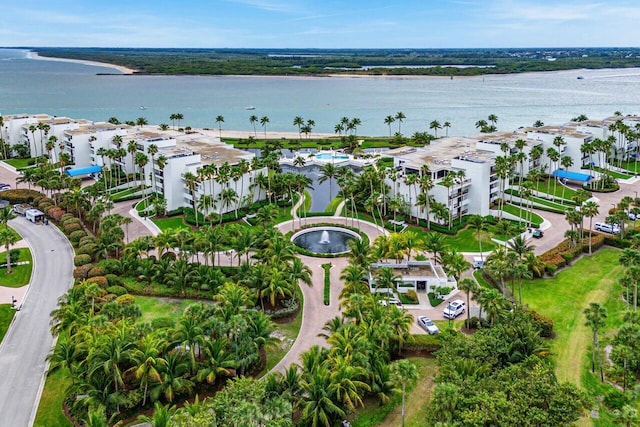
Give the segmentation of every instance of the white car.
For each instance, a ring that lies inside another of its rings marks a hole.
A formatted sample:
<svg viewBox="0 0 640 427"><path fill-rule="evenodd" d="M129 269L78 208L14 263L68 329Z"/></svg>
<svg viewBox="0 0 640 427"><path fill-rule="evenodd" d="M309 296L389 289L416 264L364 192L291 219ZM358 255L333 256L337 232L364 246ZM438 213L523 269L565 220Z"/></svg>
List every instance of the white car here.
<svg viewBox="0 0 640 427"><path fill-rule="evenodd" d="M429 318L425 316L418 316L417 321L418 325L426 331L426 332L431 335L440 333L438 326Z"/></svg>
<svg viewBox="0 0 640 427"><path fill-rule="evenodd" d="M458 299L448 303L443 312L443 316L448 319L454 319L465 312L466 306L464 301Z"/></svg>
<svg viewBox="0 0 640 427"><path fill-rule="evenodd" d="M399 308L403 308L402 302L397 298L395 297L391 297L387 299L383 299L379 300L379 303L384 307L388 306L389 305L394 305L398 307Z"/></svg>
<svg viewBox="0 0 640 427"><path fill-rule="evenodd" d="M1 183L0 184L0 191L9 190L11 189L11 186L7 184Z"/></svg>

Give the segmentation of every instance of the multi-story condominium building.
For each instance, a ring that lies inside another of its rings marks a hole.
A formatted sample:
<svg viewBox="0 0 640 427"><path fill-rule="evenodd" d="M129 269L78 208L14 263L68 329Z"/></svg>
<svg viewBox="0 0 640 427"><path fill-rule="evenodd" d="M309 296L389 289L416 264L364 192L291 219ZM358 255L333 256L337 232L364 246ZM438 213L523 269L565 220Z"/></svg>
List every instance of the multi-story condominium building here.
<svg viewBox="0 0 640 427"><path fill-rule="evenodd" d="M64 132L64 151L70 155L71 161L75 168L83 168L92 165L106 166L110 164L111 160L104 152L117 144L113 141L122 141L128 134L129 126L125 125L115 125L103 122L98 123L86 123L74 129L69 129Z"/></svg>
<svg viewBox="0 0 640 427"><path fill-rule="evenodd" d="M21 144L26 144L31 157L36 157L46 154L52 156L58 156L62 149L65 131L79 128L83 124L92 123L85 120L76 120L64 117L56 117L43 114L25 115L13 115L3 116L3 124L0 130L0 135L5 143L12 147ZM46 149L47 143L50 139L54 142L52 151L50 152Z"/></svg>

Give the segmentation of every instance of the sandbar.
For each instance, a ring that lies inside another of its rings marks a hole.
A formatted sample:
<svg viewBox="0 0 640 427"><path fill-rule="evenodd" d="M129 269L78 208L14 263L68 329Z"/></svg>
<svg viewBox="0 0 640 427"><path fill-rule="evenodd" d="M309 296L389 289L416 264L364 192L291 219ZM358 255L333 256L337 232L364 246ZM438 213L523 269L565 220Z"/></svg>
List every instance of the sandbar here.
<svg viewBox="0 0 640 427"><path fill-rule="evenodd" d="M30 51L28 55L30 59L42 60L64 62L68 62L81 64L85 65L111 68L115 69L119 71L123 74L134 74L137 70L118 65L94 61L63 58L41 56L36 52Z"/></svg>

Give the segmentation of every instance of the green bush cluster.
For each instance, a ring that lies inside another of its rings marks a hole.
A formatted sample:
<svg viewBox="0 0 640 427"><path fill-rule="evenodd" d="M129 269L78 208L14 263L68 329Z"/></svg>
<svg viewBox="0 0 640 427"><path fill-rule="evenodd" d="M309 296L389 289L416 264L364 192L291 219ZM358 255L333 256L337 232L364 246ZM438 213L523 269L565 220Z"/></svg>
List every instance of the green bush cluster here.
<svg viewBox="0 0 640 427"><path fill-rule="evenodd" d="M25 189L12 189L10 190L6 190L2 192L2 199L7 200L11 205L16 204L32 204L37 197L43 197L41 193L35 190Z"/></svg>
<svg viewBox="0 0 640 427"><path fill-rule="evenodd" d="M583 253L588 253L589 247L589 241L587 237L572 247L570 240L565 240L553 248L539 256L539 258L545 265L545 272L553 277L557 270L564 267ZM592 236L592 251L599 249L605 242L605 236L595 232Z"/></svg>
<svg viewBox="0 0 640 427"><path fill-rule="evenodd" d="M438 334L431 335L421 334L419 335L413 335L412 338L413 338L412 342L405 344L404 349L408 351L424 351L433 352L437 351L440 347L440 340Z"/></svg>
<svg viewBox="0 0 640 427"><path fill-rule="evenodd" d="M293 315L297 312L299 308L299 302L293 298L282 302L283 307L275 310L265 310L265 313L269 315L273 319L278 319L288 317Z"/></svg>
<svg viewBox="0 0 640 427"><path fill-rule="evenodd" d="M105 276L94 276L93 277L89 277L85 280L90 283L94 283L101 287L103 289L108 287L108 282Z"/></svg>
<svg viewBox="0 0 640 427"><path fill-rule="evenodd" d="M90 263L92 259L91 256L84 254L79 254L74 257L74 266L78 267L86 265Z"/></svg>
<svg viewBox="0 0 640 427"><path fill-rule="evenodd" d="M86 232L83 230L77 230L70 233L69 234L69 239L74 246L78 246L77 245L80 239L86 236Z"/></svg>

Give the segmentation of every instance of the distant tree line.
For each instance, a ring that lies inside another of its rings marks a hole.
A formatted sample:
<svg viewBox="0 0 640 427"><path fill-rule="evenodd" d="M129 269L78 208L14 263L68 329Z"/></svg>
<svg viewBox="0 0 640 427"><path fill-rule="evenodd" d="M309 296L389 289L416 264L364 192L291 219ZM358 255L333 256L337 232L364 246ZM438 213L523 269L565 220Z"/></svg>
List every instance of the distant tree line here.
<svg viewBox="0 0 640 427"><path fill-rule="evenodd" d="M540 50L512 49L494 50L490 49L394 50L273 50L251 49L136 49L114 48L37 48L37 52L43 56L87 60L116 64L137 70L138 74L167 74L174 75L195 74L218 75L321 75L334 74L395 75L427 75L464 76L578 69L623 68L640 66L640 49L556 49Z"/></svg>

